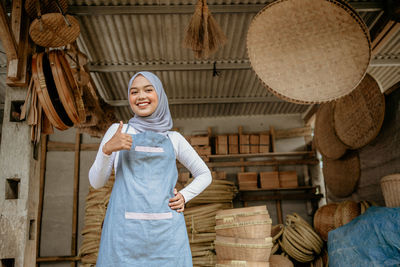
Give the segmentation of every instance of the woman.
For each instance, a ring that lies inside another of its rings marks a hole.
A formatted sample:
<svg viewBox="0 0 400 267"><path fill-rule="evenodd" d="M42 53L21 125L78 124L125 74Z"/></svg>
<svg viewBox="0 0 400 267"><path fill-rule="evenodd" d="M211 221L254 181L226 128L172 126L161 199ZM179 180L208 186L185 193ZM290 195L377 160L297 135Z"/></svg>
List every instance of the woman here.
<svg viewBox="0 0 400 267"><path fill-rule="evenodd" d="M129 82L128 93L129 104L135 115L130 119L128 124L113 124L106 133L100 145L96 159L89 172L90 185L97 189L105 185L114 165L116 177L103 226L99 252L96 267L102 267L154 266L161 267L185 267L192 266L191 255L183 213L185 204L205 189L211 182L211 173L204 162L180 133L169 131L172 127L172 121L168 105L168 101L161 82L156 75L149 72L139 72L134 75ZM179 192L174 189L177 179L176 158L195 176L193 182Z"/></svg>

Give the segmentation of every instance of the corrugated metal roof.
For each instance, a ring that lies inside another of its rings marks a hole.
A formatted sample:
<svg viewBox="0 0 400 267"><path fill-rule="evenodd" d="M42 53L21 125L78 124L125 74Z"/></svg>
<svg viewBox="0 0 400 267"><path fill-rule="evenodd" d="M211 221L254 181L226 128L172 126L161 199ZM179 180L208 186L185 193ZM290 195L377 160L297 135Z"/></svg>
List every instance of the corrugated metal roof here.
<svg viewBox="0 0 400 267"><path fill-rule="evenodd" d="M223 12L223 8L212 14L228 38L226 45L207 60L196 60L191 50L182 47L182 41L197 0L70 0L69 5L75 10L80 7L118 7L133 6L146 10L153 8L159 11L142 14L131 14L132 8L124 14L82 14L77 15L81 28L81 34L78 40L78 45L89 58L93 70L91 74L100 93L106 101L123 101L117 104L126 106L117 107L117 116L121 119L127 119L132 116L126 100L127 92L127 84L130 78L140 67L155 69L155 73L161 78L170 100L172 115L176 118L234 116L261 114L279 114L304 113L308 106L289 103L274 96L262 85L250 67L246 49L246 37L248 28L252 19L261 8L273 0L207 0L211 10L217 5L250 9L245 12ZM399 67L370 67L368 71L387 89L398 80ZM380 52L377 58L392 58L399 55L400 51L399 33ZM374 7L365 9L358 13L369 27L375 24L378 18L382 15L382 11ZM380 1L356 0L349 3L376 6L383 3ZM212 65L215 61L220 75L214 77ZM0 92L4 92L5 82L1 75ZM162 13L162 8L170 8L168 13ZM5 62L4 54L0 59L0 65ZM182 11L174 13L172 7ZM4 98L0 95L0 101L4 102ZM227 102L226 99L232 99L232 103ZM198 70L196 66L203 66ZM229 65L229 68L220 67ZM218 102L219 98L225 101ZM200 105L198 99L203 101ZM263 99L257 102L257 98Z"/></svg>

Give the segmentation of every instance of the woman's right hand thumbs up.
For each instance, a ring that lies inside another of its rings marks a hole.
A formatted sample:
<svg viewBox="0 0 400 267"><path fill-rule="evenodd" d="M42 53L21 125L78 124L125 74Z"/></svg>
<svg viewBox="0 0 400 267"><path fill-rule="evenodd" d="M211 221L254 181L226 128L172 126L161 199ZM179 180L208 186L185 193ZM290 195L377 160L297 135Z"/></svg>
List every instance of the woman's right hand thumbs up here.
<svg viewBox="0 0 400 267"><path fill-rule="evenodd" d="M122 150L130 150L130 149L132 145L132 139L131 135L122 132L123 123L124 122L120 121L120 124L116 132L113 136L103 147L103 153L110 155L114 152Z"/></svg>

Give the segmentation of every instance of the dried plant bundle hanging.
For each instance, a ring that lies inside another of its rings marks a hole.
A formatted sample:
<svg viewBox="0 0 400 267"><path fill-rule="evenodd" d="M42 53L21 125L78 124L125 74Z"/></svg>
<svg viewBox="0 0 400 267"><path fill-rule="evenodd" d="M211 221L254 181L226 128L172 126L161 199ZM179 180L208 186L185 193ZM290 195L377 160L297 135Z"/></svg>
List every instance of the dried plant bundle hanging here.
<svg viewBox="0 0 400 267"><path fill-rule="evenodd" d="M221 29L218 24L212 16L208 8L206 0L198 0L196 6L195 11L191 18L189 24L186 29L186 33L185 37L183 41L183 47L192 49L196 58L206 58L213 53L217 51L219 47L221 47L225 44L226 40L226 36Z"/></svg>

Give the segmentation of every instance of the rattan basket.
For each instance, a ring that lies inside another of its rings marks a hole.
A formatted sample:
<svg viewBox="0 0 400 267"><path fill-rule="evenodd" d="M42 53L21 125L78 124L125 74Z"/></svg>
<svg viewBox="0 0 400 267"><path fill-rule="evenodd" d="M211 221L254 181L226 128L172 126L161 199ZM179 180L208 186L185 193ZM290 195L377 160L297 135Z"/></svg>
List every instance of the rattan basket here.
<svg viewBox="0 0 400 267"><path fill-rule="evenodd" d="M272 222L271 218L266 220L256 221L250 221L235 223L218 225L215 228L217 235L229 237L248 238L263 238L271 236L271 228Z"/></svg>
<svg viewBox="0 0 400 267"><path fill-rule="evenodd" d="M323 157L323 172L324 178L326 185L331 193L337 197L346 197L352 194L357 186L360 175L360 164L358 155L357 151L351 151L353 152L348 152L341 158L337 160L331 160Z"/></svg>
<svg viewBox="0 0 400 267"><path fill-rule="evenodd" d="M245 261L231 260L233 261L225 260L217 260L217 262L216 267L270 267L270 263L268 262L261 262L249 261Z"/></svg>
<svg viewBox="0 0 400 267"><path fill-rule="evenodd" d="M367 74L362 81L352 93L336 101L334 107L333 122L334 120L334 128L337 136L344 144L353 149L361 148L373 140L378 134L383 123L385 111L385 99L378 83L371 75Z"/></svg>
<svg viewBox="0 0 400 267"><path fill-rule="evenodd" d="M215 246L217 256L217 260L231 260L254 261L268 261L270 256L270 252L272 247L272 237L256 239L246 239L230 237L224 237L216 235Z"/></svg>
<svg viewBox="0 0 400 267"><path fill-rule="evenodd" d="M400 207L400 174L392 174L390 175L384 176L380 181L381 187L383 194L386 206L389 207Z"/></svg>
<svg viewBox="0 0 400 267"><path fill-rule="evenodd" d="M314 221L314 228L319 235L320 235L323 240L327 241L328 239L328 232L331 230L335 229L335 224L334 217L338 204L336 203L330 203L328 204L323 206L319 208L316 212L314 216L313 223Z"/></svg>
<svg viewBox="0 0 400 267"><path fill-rule="evenodd" d="M337 228L346 224L361 214L360 208L359 204L353 201L351 201L347 200L340 203L335 211L334 218L334 222L335 228Z"/></svg>
<svg viewBox="0 0 400 267"><path fill-rule="evenodd" d="M39 18L35 19L31 24L29 29L29 33L32 40L37 44L44 47L59 47L64 46L75 41L80 33L79 21L72 16L68 15L65 16L70 25L67 25L63 15L59 13L49 13L43 15Z"/></svg>
<svg viewBox="0 0 400 267"><path fill-rule="evenodd" d="M270 258L270 267L292 267L294 266L292 262L292 261L285 257L281 255L271 255Z"/></svg>
<svg viewBox="0 0 400 267"><path fill-rule="evenodd" d="M333 124L333 102L329 102L320 106L317 112L316 117L314 132L314 137L316 146L320 153L326 157L332 159L337 159L344 155L347 149L347 148L340 140L336 135Z"/></svg>
<svg viewBox="0 0 400 267"><path fill-rule="evenodd" d="M255 72L265 86L279 97L297 103L316 103L330 101L348 94L357 86L364 76L369 64L371 55L371 47L368 29L355 10L343 1L329 0L278 0L269 4L256 15L250 25L247 36L247 47L249 59Z"/></svg>

